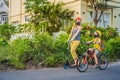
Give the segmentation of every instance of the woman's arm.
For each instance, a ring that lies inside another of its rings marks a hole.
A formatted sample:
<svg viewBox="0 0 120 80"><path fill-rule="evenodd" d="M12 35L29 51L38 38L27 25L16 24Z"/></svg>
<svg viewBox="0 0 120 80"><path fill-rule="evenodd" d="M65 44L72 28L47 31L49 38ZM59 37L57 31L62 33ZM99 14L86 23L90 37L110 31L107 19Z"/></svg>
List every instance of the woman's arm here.
<svg viewBox="0 0 120 80"><path fill-rule="evenodd" d="M71 30L70 34L67 41L69 41L71 38L73 29L74 25Z"/></svg>
<svg viewBox="0 0 120 80"><path fill-rule="evenodd" d="M71 38L71 41L75 39L75 38L79 33L82 29L82 28L83 27L79 26L77 31L75 35Z"/></svg>

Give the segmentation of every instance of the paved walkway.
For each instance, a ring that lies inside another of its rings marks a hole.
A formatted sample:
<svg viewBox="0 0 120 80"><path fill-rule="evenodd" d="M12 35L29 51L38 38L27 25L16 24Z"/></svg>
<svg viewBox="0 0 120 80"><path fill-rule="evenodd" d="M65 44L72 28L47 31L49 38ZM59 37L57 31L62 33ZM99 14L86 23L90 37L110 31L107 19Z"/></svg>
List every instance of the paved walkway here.
<svg viewBox="0 0 120 80"><path fill-rule="evenodd" d="M106 70L102 70L102 71L96 68L96 69L91 68L93 67L89 67L87 71L82 73L81 74L78 70L77 72L77 69L66 69L66 70L62 68L48 68L44 69L32 70L14 71L4 72L0 72L0 80L120 80L120 62L116 62L116 63L109 64L108 68Z"/></svg>

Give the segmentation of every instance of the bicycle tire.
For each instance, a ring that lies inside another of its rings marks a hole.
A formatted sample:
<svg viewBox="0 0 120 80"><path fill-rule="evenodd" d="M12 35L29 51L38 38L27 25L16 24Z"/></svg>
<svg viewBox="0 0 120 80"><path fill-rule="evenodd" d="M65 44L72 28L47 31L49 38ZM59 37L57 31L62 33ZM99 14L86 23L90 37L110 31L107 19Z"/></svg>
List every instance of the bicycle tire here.
<svg viewBox="0 0 120 80"><path fill-rule="evenodd" d="M100 70L105 70L107 68L108 64L108 59L106 55L102 54L101 53L98 57L98 66Z"/></svg>
<svg viewBox="0 0 120 80"><path fill-rule="evenodd" d="M87 70L88 66L88 61L86 61L86 64L83 64L82 62L83 56L81 57L79 57L76 62L76 66L78 71L81 72L85 72Z"/></svg>

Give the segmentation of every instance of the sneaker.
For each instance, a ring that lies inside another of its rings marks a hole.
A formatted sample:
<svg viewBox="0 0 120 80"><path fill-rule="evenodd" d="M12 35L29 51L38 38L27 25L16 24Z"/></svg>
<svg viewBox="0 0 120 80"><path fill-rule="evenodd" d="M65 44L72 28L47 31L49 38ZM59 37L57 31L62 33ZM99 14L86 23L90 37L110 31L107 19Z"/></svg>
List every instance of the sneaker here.
<svg viewBox="0 0 120 80"><path fill-rule="evenodd" d="M98 68L98 65L96 64L92 67L94 68Z"/></svg>
<svg viewBox="0 0 120 80"><path fill-rule="evenodd" d="M69 66L74 67L77 66L75 65L77 64L73 64Z"/></svg>

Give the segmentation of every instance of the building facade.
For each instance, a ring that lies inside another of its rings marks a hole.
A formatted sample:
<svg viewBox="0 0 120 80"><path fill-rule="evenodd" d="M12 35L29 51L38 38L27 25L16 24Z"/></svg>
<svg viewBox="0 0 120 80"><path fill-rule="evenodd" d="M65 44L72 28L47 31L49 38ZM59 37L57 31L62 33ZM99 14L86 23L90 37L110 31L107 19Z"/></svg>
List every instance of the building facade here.
<svg viewBox="0 0 120 80"><path fill-rule="evenodd" d="M7 4L8 2L4 0L0 0L0 24L3 24L4 22L8 22L8 5Z"/></svg>
<svg viewBox="0 0 120 80"><path fill-rule="evenodd" d="M25 15L24 2L26 0L9 0L9 22L15 25L20 24L21 24L25 23L24 19Z"/></svg>
<svg viewBox="0 0 120 80"><path fill-rule="evenodd" d="M79 13L79 17L80 15L82 19L82 22L92 22L92 17L91 13L93 9L90 7L90 3L89 3L84 0L47 0L49 1L57 3L57 2L61 2L61 1L65 3L64 6L64 8L67 8L75 12L75 13ZM107 9L104 13L104 14L101 18L100 22L97 24L100 26L104 26L105 28L108 24L109 25L113 27L118 28L120 32L120 0L113 0L109 2L108 1L109 9ZM25 13L24 5L24 1L26 0L9 0L9 22L15 24L22 24L28 21L29 15ZM76 14L75 15L76 17Z"/></svg>

